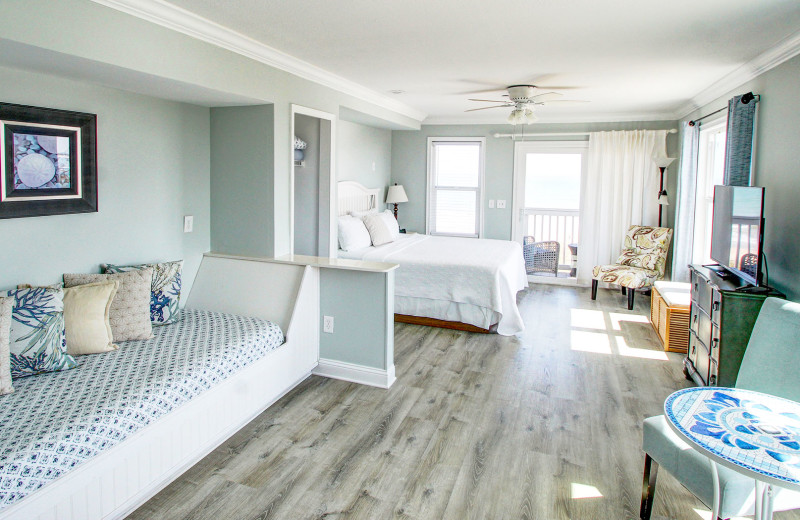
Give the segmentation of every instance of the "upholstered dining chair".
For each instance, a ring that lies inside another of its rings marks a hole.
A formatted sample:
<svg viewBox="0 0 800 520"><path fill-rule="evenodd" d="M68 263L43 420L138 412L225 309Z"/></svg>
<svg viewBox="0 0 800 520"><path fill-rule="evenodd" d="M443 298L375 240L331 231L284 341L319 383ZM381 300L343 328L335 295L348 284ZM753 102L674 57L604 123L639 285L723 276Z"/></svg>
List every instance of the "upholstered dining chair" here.
<svg viewBox="0 0 800 520"><path fill-rule="evenodd" d="M631 225L625 237L623 251L614 264L594 266L592 278L591 300L595 300L599 281L620 285L623 295L627 292L628 310L633 310L635 290L650 287L664 276L667 256L673 231L669 228Z"/></svg>
<svg viewBox="0 0 800 520"><path fill-rule="evenodd" d="M767 297L759 313L742 361L736 382L736 387L765 393L800 402L800 381L797 377L797 368L800 364L800 304ZM643 448L645 455L643 489L640 512L640 520L649 520L651 515L658 466L669 472L707 506L713 501L712 473L709 459L685 443L670 429L664 415L646 418L643 427ZM753 515L755 500L754 480L718 464L720 491L720 513L718 518ZM776 487L775 511L800 508L800 493Z"/></svg>

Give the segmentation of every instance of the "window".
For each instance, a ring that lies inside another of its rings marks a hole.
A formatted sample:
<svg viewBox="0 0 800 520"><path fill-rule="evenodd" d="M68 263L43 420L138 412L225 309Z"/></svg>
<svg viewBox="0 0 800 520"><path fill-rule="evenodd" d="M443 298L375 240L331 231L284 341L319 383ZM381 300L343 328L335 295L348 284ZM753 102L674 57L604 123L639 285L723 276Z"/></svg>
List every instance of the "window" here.
<svg viewBox="0 0 800 520"><path fill-rule="evenodd" d="M482 232L482 209L485 138L428 138L428 160L427 233L434 235L445 235L480 238Z"/></svg>
<svg viewBox="0 0 800 520"><path fill-rule="evenodd" d="M693 263L702 264L713 263L710 257L712 224L714 186L723 184L726 140L726 118L714 122L702 124L699 133L698 163L695 208L695 230L693 248Z"/></svg>

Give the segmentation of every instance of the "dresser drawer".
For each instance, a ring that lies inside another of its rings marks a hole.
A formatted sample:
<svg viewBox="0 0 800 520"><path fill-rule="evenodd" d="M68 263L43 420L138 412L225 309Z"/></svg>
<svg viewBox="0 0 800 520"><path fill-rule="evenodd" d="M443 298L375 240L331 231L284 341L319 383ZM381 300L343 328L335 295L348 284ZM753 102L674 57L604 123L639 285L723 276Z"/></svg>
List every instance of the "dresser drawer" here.
<svg viewBox="0 0 800 520"><path fill-rule="evenodd" d="M710 311L710 315L713 322L718 328L721 324L721 314L722 297L720 292L715 288L712 291L712 295Z"/></svg>
<svg viewBox="0 0 800 520"><path fill-rule="evenodd" d="M707 382L708 386L717 386L718 380L718 363L712 359L709 364L709 369L708 378Z"/></svg>
<svg viewBox="0 0 800 520"><path fill-rule="evenodd" d="M719 354L720 346L720 330L717 326L712 324L710 334L708 341L707 347L710 353L712 359L718 362L720 358Z"/></svg>
<svg viewBox="0 0 800 520"><path fill-rule="evenodd" d="M697 373L705 385L708 382L710 359L709 353L705 345L697 337L690 333L690 342L689 349L690 357Z"/></svg>
<svg viewBox="0 0 800 520"><path fill-rule="evenodd" d="M712 287L706 279L699 276L694 272L692 272L691 282L692 284L691 291L692 289L692 301L698 305L703 310L710 315L712 299Z"/></svg>

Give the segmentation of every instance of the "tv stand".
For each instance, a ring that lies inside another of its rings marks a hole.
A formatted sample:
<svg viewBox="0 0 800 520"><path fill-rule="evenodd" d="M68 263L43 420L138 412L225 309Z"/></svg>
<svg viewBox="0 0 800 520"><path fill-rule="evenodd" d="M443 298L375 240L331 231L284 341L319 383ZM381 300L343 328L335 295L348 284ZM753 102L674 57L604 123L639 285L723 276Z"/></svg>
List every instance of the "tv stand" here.
<svg viewBox="0 0 800 520"><path fill-rule="evenodd" d="M725 267L720 264L706 264L701 266L715 273L719 278L724 279L729 279L734 277L735 275L729 272Z"/></svg>
<svg viewBox="0 0 800 520"><path fill-rule="evenodd" d="M782 293L766 286L754 287L745 283L738 277L726 271L727 277L723 277L713 266L691 265L691 302L689 324L689 350L684 362L684 374L701 386L734 386L742 358L756 319L764 300L768 297L785 298Z"/></svg>

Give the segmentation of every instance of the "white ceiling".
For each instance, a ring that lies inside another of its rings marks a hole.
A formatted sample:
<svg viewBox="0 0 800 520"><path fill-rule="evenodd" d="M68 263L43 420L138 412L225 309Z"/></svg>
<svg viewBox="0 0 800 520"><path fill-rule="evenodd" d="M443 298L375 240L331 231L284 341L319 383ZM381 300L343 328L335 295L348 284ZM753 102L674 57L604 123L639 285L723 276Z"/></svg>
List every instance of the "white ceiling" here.
<svg viewBox="0 0 800 520"><path fill-rule="evenodd" d="M781 43L794 43L800 33L800 0L495 0L491 2L470 0L349 0L344 2L265 0L170 0L171 4L325 70L381 93L428 114L427 122L505 122L508 109L487 110L465 114L464 110L482 105L468 101L468 97L499 98L497 94L471 92L522 83L577 87L563 92L566 98L589 100L590 104L541 107L538 114L542 122L671 119L684 114L703 91ZM393 90L403 90L404 94L389 94Z"/></svg>

